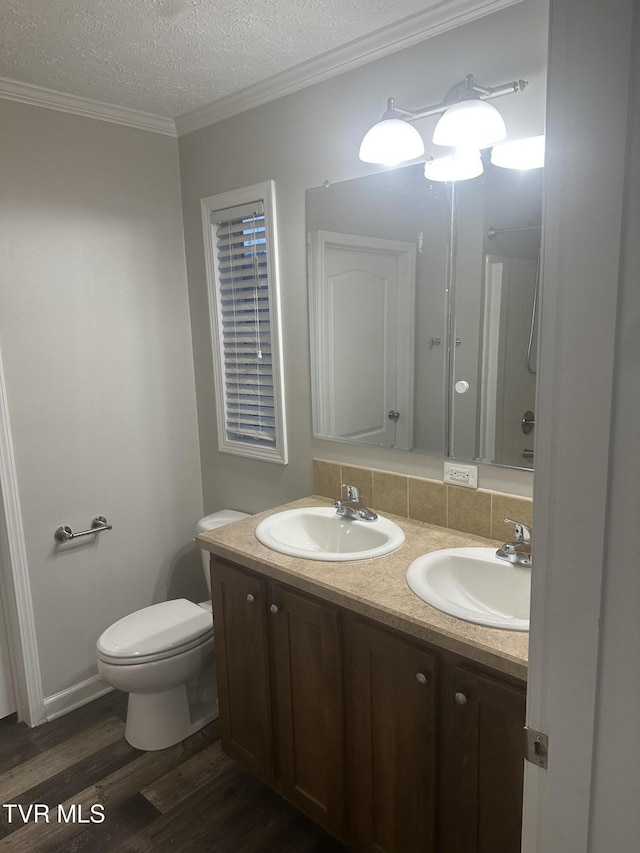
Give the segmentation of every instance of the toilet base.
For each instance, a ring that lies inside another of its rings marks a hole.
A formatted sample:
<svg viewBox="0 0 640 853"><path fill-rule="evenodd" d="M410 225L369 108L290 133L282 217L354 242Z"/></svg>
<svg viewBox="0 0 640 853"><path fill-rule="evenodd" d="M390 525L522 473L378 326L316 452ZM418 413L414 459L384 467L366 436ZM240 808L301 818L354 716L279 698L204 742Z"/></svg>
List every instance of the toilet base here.
<svg viewBox="0 0 640 853"><path fill-rule="evenodd" d="M186 684L157 693L129 693L127 716L125 730L125 738L130 745L139 750L154 751L165 749L185 739L218 716L217 700L214 705L208 702L206 713L195 720L191 719L190 706Z"/></svg>
<svg viewBox="0 0 640 853"><path fill-rule="evenodd" d="M212 638L200 645L174 657L153 662L127 665L114 665L98 658L98 669L105 681L120 690L129 693L125 738L135 748L146 751L154 751L167 748L188 737L218 716L217 684L214 662L214 643Z"/></svg>

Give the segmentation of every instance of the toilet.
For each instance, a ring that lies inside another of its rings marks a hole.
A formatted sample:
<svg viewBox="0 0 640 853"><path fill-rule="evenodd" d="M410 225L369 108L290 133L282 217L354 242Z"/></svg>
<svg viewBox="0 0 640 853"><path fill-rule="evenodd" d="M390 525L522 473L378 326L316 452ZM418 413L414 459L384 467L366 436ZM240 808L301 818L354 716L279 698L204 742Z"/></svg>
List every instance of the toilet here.
<svg viewBox="0 0 640 853"><path fill-rule="evenodd" d="M164 749L184 739L218 716L218 702L214 663L214 638L211 600L196 604L184 598L151 605L126 616L106 629L98 639L96 648L98 669L105 682L117 689L129 693L125 738L133 747L147 751ZM199 521L196 528L198 534L247 517L246 513L230 510L223 510L207 516ZM210 591L209 552L202 551L203 566Z"/></svg>

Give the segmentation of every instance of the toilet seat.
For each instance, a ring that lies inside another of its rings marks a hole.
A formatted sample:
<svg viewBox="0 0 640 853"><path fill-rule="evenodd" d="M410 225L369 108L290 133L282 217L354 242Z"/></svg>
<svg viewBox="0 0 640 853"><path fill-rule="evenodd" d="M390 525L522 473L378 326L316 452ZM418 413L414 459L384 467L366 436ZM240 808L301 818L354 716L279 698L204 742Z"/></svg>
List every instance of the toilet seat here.
<svg viewBox="0 0 640 853"><path fill-rule="evenodd" d="M173 657L205 642L213 636L212 612L183 598L151 605L126 616L105 630L97 642L98 657L105 662L117 665L126 665L148 663Z"/></svg>

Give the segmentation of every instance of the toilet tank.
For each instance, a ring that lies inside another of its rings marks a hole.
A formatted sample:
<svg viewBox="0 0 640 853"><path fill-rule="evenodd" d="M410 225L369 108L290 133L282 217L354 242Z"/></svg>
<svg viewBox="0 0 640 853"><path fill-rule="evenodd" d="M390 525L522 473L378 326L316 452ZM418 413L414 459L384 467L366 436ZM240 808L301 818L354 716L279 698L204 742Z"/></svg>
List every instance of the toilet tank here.
<svg viewBox="0 0 640 853"><path fill-rule="evenodd" d="M224 509L206 516L199 521L196 526L196 533L199 534L225 525L238 520L248 517L248 513L228 509ZM209 570L210 552L201 549L203 568L208 588L210 589L210 575Z"/></svg>

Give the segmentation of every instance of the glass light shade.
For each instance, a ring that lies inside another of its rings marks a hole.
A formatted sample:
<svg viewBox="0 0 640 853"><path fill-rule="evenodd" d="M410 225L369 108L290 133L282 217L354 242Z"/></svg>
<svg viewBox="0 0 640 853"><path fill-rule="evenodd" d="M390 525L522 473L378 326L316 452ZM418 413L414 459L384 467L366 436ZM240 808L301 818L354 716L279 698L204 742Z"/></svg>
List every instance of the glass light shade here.
<svg viewBox="0 0 640 853"><path fill-rule="evenodd" d="M471 179L477 177L483 173L483 165L479 150L464 149L452 155L436 159L429 159L425 164L424 175L428 180L450 182Z"/></svg>
<svg viewBox="0 0 640 853"><path fill-rule="evenodd" d="M424 143L418 131L405 120L391 118L380 121L369 130L363 139L360 147L359 158L365 162L391 166L420 157L424 154Z"/></svg>
<svg viewBox="0 0 640 853"><path fill-rule="evenodd" d="M481 149L490 146L506 137L506 128L503 118L495 107L485 101L477 99L462 100L448 108L443 114L436 125L433 136L433 144L457 148L466 147L476 149Z"/></svg>
<svg viewBox="0 0 640 853"><path fill-rule="evenodd" d="M540 168L544 166L545 150L545 135L501 143L493 147L491 154L491 163L496 166L511 169L526 170Z"/></svg>

